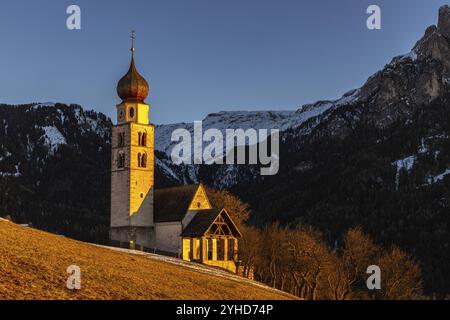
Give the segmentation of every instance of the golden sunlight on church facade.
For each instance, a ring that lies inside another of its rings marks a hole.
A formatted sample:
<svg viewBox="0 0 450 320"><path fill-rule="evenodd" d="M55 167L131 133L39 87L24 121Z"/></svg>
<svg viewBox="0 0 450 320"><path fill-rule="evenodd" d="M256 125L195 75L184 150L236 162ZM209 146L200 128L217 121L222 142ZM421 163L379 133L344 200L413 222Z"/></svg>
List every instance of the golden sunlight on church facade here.
<svg viewBox="0 0 450 320"><path fill-rule="evenodd" d="M116 245L181 257L184 260L202 263L222 268L236 273L238 269L238 239L242 235L228 213L224 208L215 208L210 202L205 188L200 184L155 190L154 181L154 152L155 130L149 119L150 106L144 102L149 93L148 83L137 71L134 59L134 47L132 47L131 65L127 73L118 83L117 92L122 101L117 106L117 124L112 127L111 182L111 211L110 240Z"/></svg>
<svg viewBox="0 0 450 320"><path fill-rule="evenodd" d="M144 101L148 94L149 87L145 79L138 73L134 63L134 49L133 47L131 64L127 74L118 82L117 92L122 102L116 106L117 112L117 124L112 129L111 217L110 239L122 242L145 243L151 242L153 222L154 162L154 126L149 123L149 106Z"/></svg>

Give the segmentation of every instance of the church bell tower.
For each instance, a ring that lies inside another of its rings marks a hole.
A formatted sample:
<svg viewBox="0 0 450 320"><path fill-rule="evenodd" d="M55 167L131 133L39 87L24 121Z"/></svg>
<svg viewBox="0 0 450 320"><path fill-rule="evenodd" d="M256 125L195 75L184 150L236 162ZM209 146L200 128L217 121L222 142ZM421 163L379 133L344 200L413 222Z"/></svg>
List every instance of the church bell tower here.
<svg viewBox="0 0 450 320"><path fill-rule="evenodd" d="M117 112L117 124L112 127L111 199L111 211L110 240L134 248L151 247L154 232L153 205L154 183L154 125L149 123L149 112L150 106L144 102L149 93L149 86L147 82L137 71L134 59L134 31L132 35L131 62L129 70L117 84L117 92L122 102L116 106Z"/></svg>

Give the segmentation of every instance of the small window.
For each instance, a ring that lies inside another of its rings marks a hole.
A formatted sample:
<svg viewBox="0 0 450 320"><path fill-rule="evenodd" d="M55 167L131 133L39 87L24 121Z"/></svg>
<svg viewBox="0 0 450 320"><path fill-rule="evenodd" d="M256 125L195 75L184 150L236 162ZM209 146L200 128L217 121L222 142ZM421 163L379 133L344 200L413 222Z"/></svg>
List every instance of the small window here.
<svg viewBox="0 0 450 320"><path fill-rule="evenodd" d="M118 134L118 147L124 147L125 143L125 133L122 132Z"/></svg>
<svg viewBox="0 0 450 320"><path fill-rule="evenodd" d="M138 132L138 146L141 146L142 144L142 133L140 132Z"/></svg>
<svg viewBox="0 0 450 320"><path fill-rule="evenodd" d="M142 193L140 193L140 198L143 199L144 198L144 194Z"/></svg>
<svg viewBox="0 0 450 320"><path fill-rule="evenodd" d="M117 162L117 167L120 168L124 168L125 166L125 155L123 153L119 153L118 155Z"/></svg>
<svg viewBox="0 0 450 320"><path fill-rule="evenodd" d="M144 153L141 157L141 163L140 167L145 168L147 167L147 155Z"/></svg>
<svg viewBox="0 0 450 320"><path fill-rule="evenodd" d="M129 116L130 118L134 118L135 111L133 107L132 106L129 110Z"/></svg>
<svg viewBox="0 0 450 320"><path fill-rule="evenodd" d="M138 167L141 167L141 159L142 157L141 153L138 153Z"/></svg>
<svg viewBox="0 0 450 320"><path fill-rule="evenodd" d="M123 109L120 109L119 114L119 120L123 121L122 120L124 119L125 113Z"/></svg>

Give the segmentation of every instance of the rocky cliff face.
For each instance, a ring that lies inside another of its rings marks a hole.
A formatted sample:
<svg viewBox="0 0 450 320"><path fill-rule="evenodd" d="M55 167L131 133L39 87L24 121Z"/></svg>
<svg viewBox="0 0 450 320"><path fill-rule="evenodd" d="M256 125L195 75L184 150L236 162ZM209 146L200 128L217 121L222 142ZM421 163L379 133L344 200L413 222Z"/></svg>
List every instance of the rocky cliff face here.
<svg viewBox="0 0 450 320"><path fill-rule="evenodd" d="M439 21L437 26L432 26L427 29L423 38L418 41L410 53L396 57L382 70L371 76L361 88L357 100L361 110L353 110L353 118L349 124L348 118L341 118L336 114L329 117L330 134L344 136L351 132L351 128L355 121L370 121L379 129L387 128L394 123L409 116L422 107L432 102L450 89L450 8L446 5L439 10Z"/></svg>
<svg viewBox="0 0 450 320"><path fill-rule="evenodd" d="M450 9L447 5L439 9L439 21L437 26L432 26L427 29L423 38L419 40L409 54L397 57L381 71L371 77L361 89L360 102L368 109L376 125L381 128L385 128L406 115L411 114L419 108L432 102L449 89L450 81Z"/></svg>

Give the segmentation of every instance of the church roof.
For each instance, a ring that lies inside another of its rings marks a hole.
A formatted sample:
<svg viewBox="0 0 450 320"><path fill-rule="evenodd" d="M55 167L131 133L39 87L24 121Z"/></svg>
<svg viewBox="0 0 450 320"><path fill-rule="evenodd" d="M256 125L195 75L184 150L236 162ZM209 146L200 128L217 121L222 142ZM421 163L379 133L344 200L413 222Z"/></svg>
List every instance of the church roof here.
<svg viewBox="0 0 450 320"><path fill-rule="evenodd" d="M200 185L196 184L197 185L188 185L169 188L161 189L156 189L154 193L154 222L167 222L182 221Z"/></svg>
<svg viewBox="0 0 450 320"><path fill-rule="evenodd" d="M193 200L199 190L204 190L200 183L195 185L187 185L162 189L156 189L154 193L154 221L158 223L165 222L181 222L189 210ZM212 208L208 202L209 208L196 211L195 215L189 223L184 229L181 235L183 237L199 237L207 234L217 234L216 224L226 224L227 234L237 237L241 236L240 232L225 209Z"/></svg>
<svg viewBox="0 0 450 320"><path fill-rule="evenodd" d="M212 209L198 212L189 224L183 231L181 236L185 237L189 237L200 236L206 233L206 232L217 217L220 214L221 210L217 209Z"/></svg>
<svg viewBox="0 0 450 320"><path fill-rule="evenodd" d="M183 237L200 237L206 234L212 234L215 232L211 228L218 218L221 216L223 222L226 223L233 236L238 237L242 236L239 230L232 220L228 214L225 209L212 209L208 210L202 211L197 212L195 216L189 224L183 231L181 235Z"/></svg>

